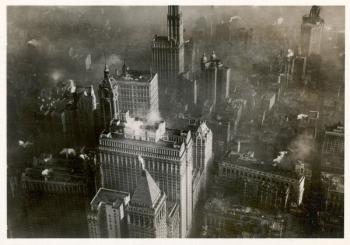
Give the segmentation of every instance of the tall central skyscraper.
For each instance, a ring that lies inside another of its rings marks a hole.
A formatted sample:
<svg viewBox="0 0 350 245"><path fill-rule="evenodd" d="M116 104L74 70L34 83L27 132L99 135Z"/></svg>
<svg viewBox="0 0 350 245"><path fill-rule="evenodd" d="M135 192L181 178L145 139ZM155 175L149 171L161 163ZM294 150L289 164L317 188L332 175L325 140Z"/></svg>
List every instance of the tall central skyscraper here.
<svg viewBox="0 0 350 245"><path fill-rule="evenodd" d="M186 237L191 227L192 219L192 163L193 159L192 154L192 140L190 131L175 130L167 129L164 121L152 122L143 121L132 118L127 115L120 117L124 120L117 119L113 120L109 129L104 131L101 135L99 141L99 160L101 165L102 177L102 186L105 188L134 193L142 178L140 169L143 167L139 161L140 155L144 161L144 166L157 183L161 191L165 193L167 197L167 201L179 204L180 218L180 237Z"/></svg>
<svg viewBox="0 0 350 245"><path fill-rule="evenodd" d="M159 86L160 102L169 101L169 95L174 93L177 87L178 74L184 72L184 48L183 29L182 14L181 10L179 6L168 6L167 24L168 36L158 36L156 35L152 42L152 72L158 73L159 77ZM161 108L165 103L160 103Z"/></svg>

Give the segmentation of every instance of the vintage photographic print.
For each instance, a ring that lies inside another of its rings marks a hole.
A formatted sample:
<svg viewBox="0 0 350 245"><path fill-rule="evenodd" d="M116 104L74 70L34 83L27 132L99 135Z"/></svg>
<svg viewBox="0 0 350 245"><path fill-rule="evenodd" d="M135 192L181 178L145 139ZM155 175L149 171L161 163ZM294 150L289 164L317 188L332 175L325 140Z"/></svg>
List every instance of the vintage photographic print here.
<svg viewBox="0 0 350 245"><path fill-rule="evenodd" d="M344 238L344 156L345 6L317 5L310 2L296 6L225 5L83 6L44 5L7 5L6 34L7 124L7 238Z"/></svg>

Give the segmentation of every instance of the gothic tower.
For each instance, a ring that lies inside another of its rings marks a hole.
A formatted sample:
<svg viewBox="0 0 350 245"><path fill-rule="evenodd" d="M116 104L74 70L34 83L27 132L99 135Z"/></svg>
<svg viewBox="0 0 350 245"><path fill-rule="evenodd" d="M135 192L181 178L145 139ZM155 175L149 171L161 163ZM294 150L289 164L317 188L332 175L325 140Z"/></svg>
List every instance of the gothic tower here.
<svg viewBox="0 0 350 245"><path fill-rule="evenodd" d="M167 25L167 29L168 31L167 36L160 36L156 35L152 42L152 71L159 74L159 83L160 109L163 114L170 109L166 107L176 102L176 95L179 85L178 77L180 73L184 72L185 65L184 48L183 31L182 14L179 6L168 6Z"/></svg>
<svg viewBox="0 0 350 245"><path fill-rule="evenodd" d="M104 129L108 128L109 125L111 120L117 116L119 112L118 99L118 91L117 87L118 85L116 80L111 76L110 77L109 69L107 65L105 65L104 74L104 78L102 82L99 87L100 108L101 112L101 116L103 127Z"/></svg>

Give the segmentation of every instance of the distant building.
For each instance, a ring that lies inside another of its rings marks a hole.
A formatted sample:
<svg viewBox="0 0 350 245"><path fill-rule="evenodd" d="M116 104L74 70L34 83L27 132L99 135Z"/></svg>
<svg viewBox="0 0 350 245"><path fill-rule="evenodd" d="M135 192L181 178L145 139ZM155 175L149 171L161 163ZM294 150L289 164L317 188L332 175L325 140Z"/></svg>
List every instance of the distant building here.
<svg viewBox="0 0 350 245"><path fill-rule="evenodd" d="M224 65L220 59L218 59L213 51L211 55L209 61L204 53L200 61L201 69L197 74L198 86L198 100L200 104L204 104L207 101L212 105L214 110L218 110L228 97L230 88L230 69Z"/></svg>
<svg viewBox="0 0 350 245"><path fill-rule="evenodd" d="M230 186L240 193L241 200L243 203L261 208L272 209L287 209L293 202L293 205L301 205L303 198L305 176L299 176L293 171L285 170L271 164L260 163L253 157L247 154L243 154L232 152L228 152L225 156L223 161L219 162L218 182L225 186Z"/></svg>
<svg viewBox="0 0 350 245"><path fill-rule="evenodd" d="M247 51L247 49L251 46L253 35L253 29L251 28L244 28L240 22L240 17L238 16L233 16L227 21L222 21L216 25L215 34L216 41L221 43L224 41L229 42L234 45L236 45L237 49L242 52L243 51Z"/></svg>
<svg viewBox="0 0 350 245"><path fill-rule="evenodd" d="M344 152L344 127L341 125L336 125L335 127L331 127L327 129L326 128L324 142L323 144L322 151L324 153L328 153L343 154Z"/></svg>
<svg viewBox="0 0 350 245"><path fill-rule="evenodd" d="M129 203L130 199L130 194L126 192L117 191L104 188L100 188L93 199L90 204L91 209L87 216L89 231L89 238L123 238L128 237L127 220L126 212L126 208Z"/></svg>
<svg viewBox="0 0 350 245"><path fill-rule="evenodd" d="M192 73L194 69L195 64L195 44L192 38L184 42L184 71Z"/></svg>
<svg viewBox="0 0 350 245"><path fill-rule="evenodd" d="M317 111L309 111L308 114L300 114L297 116L298 126L297 131L298 129L298 134L302 134L308 136L309 136L315 139L317 135L317 131L319 116L319 112Z"/></svg>
<svg viewBox="0 0 350 245"><path fill-rule="evenodd" d="M208 123L208 127L212 130L213 134L213 150L216 154L220 154L224 152L227 146L227 145L231 139L231 121L225 118L223 118L219 117L214 119L207 122Z"/></svg>
<svg viewBox="0 0 350 245"><path fill-rule="evenodd" d="M325 197L325 211L336 215L344 216L344 175L340 175L327 173L325 172L321 172L321 175L322 183L325 189L326 194Z"/></svg>
<svg viewBox="0 0 350 245"><path fill-rule="evenodd" d="M336 125L326 128L322 148L322 167L325 171L344 173L344 126L341 124L336 124Z"/></svg>
<svg viewBox="0 0 350 245"><path fill-rule="evenodd" d="M260 105L259 103L258 108L259 110L257 115L259 121L263 126L269 115L271 115L270 111L271 112L276 102L277 96L277 95L276 91L267 91L261 96L260 101Z"/></svg>
<svg viewBox="0 0 350 245"><path fill-rule="evenodd" d="M305 15L302 20L303 22L301 26L301 47L302 55L303 55L307 57L311 55L312 54L316 55L320 55L321 53L321 46L322 36L324 25L324 20L319 16L320 12L320 7L316 6L312 6L309 15Z"/></svg>
<svg viewBox="0 0 350 245"><path fill-rule="evenodd" d="M97 104L93 86L81 88L78 95L77 106L77 128L79 131L79 144L82 145L94 146L97 141L96 133L97 121L96 114Z"/></svg>
<svg viewBox="0 0 350 245"><path fill-rule="evenodd" d="M158 184L160 189L167 195L167 200L178 203L180 214L180 236L185 237L191 227L192 219L192 144L191 133L187 131L176 131L166 129L165 121L150 122L130 118L127 113L124 120L113 120L109 129L104 131L100 136L99 145L99 161L101 165L103 187L133 193L137 187L139 179L141 178L139 156L144 158L145 167Z"/></svg>
<svg viewBox="0 0 350 245"><path fill-rule="evenodd" d="M299 84L303 84L306 75L307 59L305 56L296 56L294 62L294 68L293 77L295 81Z"/></svg>
<svg viewBox="0 0 350 245"><path fill-rule="evenodd" d="M344 237L344 175L333 174L325 172L321 172L321 176L322 184L324 192L325 200L324 207L324 211L321 212L319 217L320 225L322 231L325 236L334 237Z"/></svg>

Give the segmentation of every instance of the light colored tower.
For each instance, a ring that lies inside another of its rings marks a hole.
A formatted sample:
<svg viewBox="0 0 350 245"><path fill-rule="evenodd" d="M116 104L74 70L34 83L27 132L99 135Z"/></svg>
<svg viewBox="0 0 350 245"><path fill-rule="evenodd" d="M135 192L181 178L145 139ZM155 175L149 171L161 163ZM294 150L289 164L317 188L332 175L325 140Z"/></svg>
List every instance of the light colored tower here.
<svg viewBox="0 0 350 245"><path fill-rule="evenodd" d="M130 201L128 209L128 227L130 237L135 238L167 238L167 225L166 221L167 217L166 202L166 196L164 192L162 193L155 181L142 164L141 176L138 182L138 184ZM143 163L142 157L138 157L141 158Z"/></svg>

